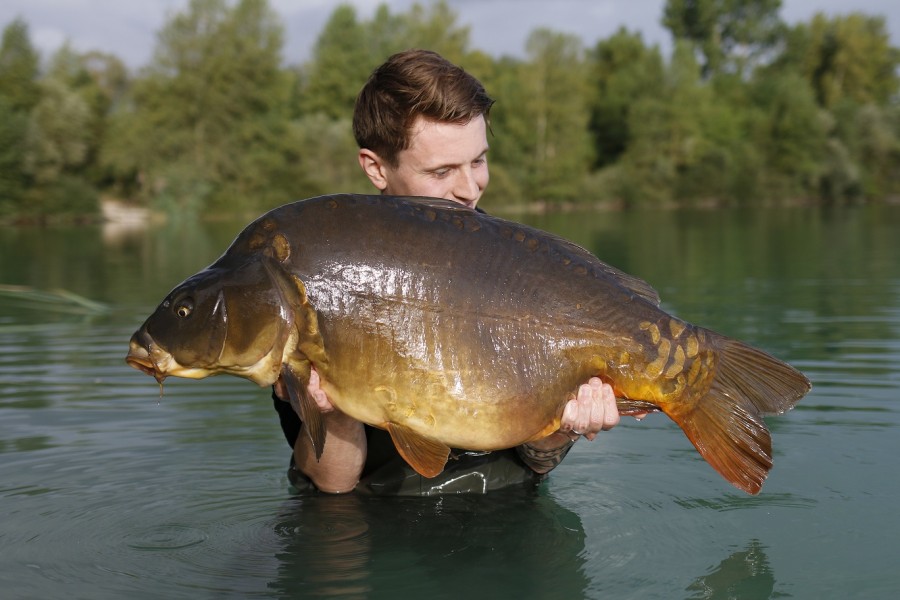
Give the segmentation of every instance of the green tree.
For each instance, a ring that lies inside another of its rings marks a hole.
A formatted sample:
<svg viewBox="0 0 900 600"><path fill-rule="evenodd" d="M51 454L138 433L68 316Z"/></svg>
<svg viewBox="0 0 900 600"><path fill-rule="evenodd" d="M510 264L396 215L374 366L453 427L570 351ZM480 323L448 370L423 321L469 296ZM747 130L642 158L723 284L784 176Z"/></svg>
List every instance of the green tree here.
<svg viewBox="0 0 900 600"><path fill-rule="evenodd" d="M32 112L28 135L25 168L35 182L40 185L52 185L64 172L82 167L87 156L89 131L90 111L85 100L59 80L48 78L41 82L41 99Z"/></svg>
<svg viewBox="0 0 900 600"><path fill-rule="evenodd" d="M20 212L24 204L24 198L28 183L24 168L26 141L28 126L28 116L23 111L14 109L12 105L4 96L0 95L0 218L12 216Z"/></svg>
<svg viewBox="0 0 900 600"><path fill-rule="evenodd" d="M320 112L304 116L291 122L288 129L287 146L292 153L295 166L297 187L306 196L334 193L338 191L349 192L372 193L373 189L355 159L357 148L352 132L351 122L348 118L332 119Z"/></svg>
<svg viewBox="0 0 900 600"><path fill-rule="evenodd" d="M21 19L16 19L5 27L0 42L0 216L17 214L25 209L27 188L31 185L25 169L29 114L40 98L40 90L38 85L39 67L39 55L32 45L27 25Z"/></svg>
<svg viewBox="0 0 900 600"><path fill-rule="evenodd" d="M333 119L351 116L354 102L360 88L374 66L373 61L378 59L372 56L366 40L366 28L358 22L355 8L350 5L342 5L335 9L318 38L313 49L313 60L304 71L304 82L301 93L300 106L302 114L322 113Z"/></svg>
<svg viewBox="0 0 900 600"><path fill-rule="evenodd" d="M752 93L760 113L753 131L755 145L759 149L765 163L764 184L771 198L777 201L818 198L821 191L822 177L830 124L828 116L819 109L812 89L802 77L792 72L776 75L760 76L754 81Z"/></svg>
<svg viewBox="0 0 900 600"><path fill-rule="evenodd" d="M782 37L784 26L779 16L782 0L667 0L664 10L663 23L676 39L688 40L703 59L702 68L705 76L728 72L744 75L762 58L773 49Z"/></svg>
<svg viewBox="0 0 900 600"><path fill-rule="evenodd" d="M658 95L661 90L664 68L663 61L658 49L645 47L640 33L630 33L622 27L611 37L598 43L590 54L589 61L593 91L591 102L590 130L593 136L596 153L596 166L601 167L615 162L628 147L631 137L628 124L630 109L639 99Z"/></svg>
<svg viewBox="0 0 900 600"><path fill-rule="evenodd" d="M787 37L787 47L774 66L776 70L792 70L800 73L813 88L819 104L831 110L845 98L860 104L872 103L884 105L892 101L900 89L900 77L897 70L900 65L900 50L891 46L884 18L868 16L858 13L829 18L819 12L808 24L800 24L791 29Z"/></svg>
<svg viewBox="0 0 900 600"><path fill-rule="evenodd" d="M864 199L877 201L900 194L900 182L896 175L900 170L900 109L897 105L879 106L871 103L860 105L848 99L843 99L833 110L833 127L829 144L829 159L823 185L825 199L834 202Z"/></svg>
<svg viewBox="0 0 900 600"><path fill-rule="evenodd" d="M186 12L175 15L162 29L152 63L135 82L129 110L120 112L112 124L113 137L104 154L106 164L122 178L135 177L143 194L174 212L194 212L210 207L256 210L290 198L290 170L283 147L288 89L286 74L281 69L282 25L265 0L240 0L232 9L222 0L192 0Z"/></svg>
<svg viewBox="0 0 900 600"><path fill-rule="evenodd" d="M701 82L700 68L690 46L682 40L677 44L658 93L638 97L629 111L628 126L631 136L629 145L619 162L605 169L604 182L615 190L621 200L628 204L722 204L748 200L744 188L756 170L754 153L745 140L745 124L731 105L717 97L715 88Z"/></svg>
<svg viewBox="0 0 900 600"><path fill-rule="evenodd" d="M861 193L871 200L882 200L886 198L900 196L900 180L897 176L900 171L900 106L894 104L882 107L869 104L862 106L855 112L853 124L857 134L847 142L856 158L857 164L862 165L860 181Z"/></svg>
<svg viewBox="0 0 900 600"><path fill-rule="evenodd" d="M701 106L708 103L709 88L699 86L699 67L686 43L677 43L660 94L639 98L630 110L628 125L632 140L622 158L617 188L627 204L666 203L674 201L679 173L692 165L702 143Z"/></svg>
<svg viewBox="0 0 900 600"><path fill-rule="evenodd" d="M127 69L120 59L110 54L95 51L80 53L65 45L52 56L47 71L47 77L61 83L78 95L85 102L89 112L88 121L85 126L87 135L85 139L87 146L83 175L92 185L97 186L109 184L112 177L99 164L100 153L106 138L106 130L110 115L124 100L129 84Z"/></svg>
<svg viewBox="0 0 900 600"><path fill-rule="evenodd" d="M16 19L5 27L0 42L0 95L6 98L12 110L28 112L38 101L40 92L38 86L40 56L31 43L28 27L22 19Z"/></svg>
<svg viewBox="0 0 900 600"><path fill-rule="evenodd" d="M531 33L526 44L529 62L517 73L522 80L522 95L506 101L515 101L519 118L531 126L519 131L528 135L517 140L526 152L523 158L521 175L528 194L533 200L555 202L575 199L582 190L581 183L587 174L593 159L588 122L589 118L587 77L583 46L578 38L544 29L537 29Z"/></svg>
<svg viewBox="0 0 900 600"><path fill-rule="evenodd" d="M445 0L440 0L425 7L415 2L403 20L403 25L399 31L395 31L386 37L386 41L393 52L412 47L428 48L439 53L452 62L463 63L469 54L470 32L469 27L458 25L458 14L451 9Z"/></svg>
<svg viewBox="0 0 900 600"><path fill-rule="evenodd" d="M520 75L524 68L521 60L505 57L497 61L474 54L464 67L479 79L495 102L491 110L488 137L490 147L489 158L491 182L486 194L492 207L520 205L530 200L524 192L526 164L530 161L528 142L532 133L532 126L523 110L523 105L528 95Z"/></svg>
<svg viewBox="0 0 900 600"><path fill-rule="evenodd" d="M424 7L416 2L407 13L392 14L387 4L381 4L370 21L359 21L355 9L347 4L336 8L317 39L313 52L313 60L301 70L300 114L323 113L334 119L350 117L357 94L371 72L391 54L410 48L427 48L440 53L449 60L460 63L466 58L469 41L469 28L457 26L457 16L443 0Z"/></svg>

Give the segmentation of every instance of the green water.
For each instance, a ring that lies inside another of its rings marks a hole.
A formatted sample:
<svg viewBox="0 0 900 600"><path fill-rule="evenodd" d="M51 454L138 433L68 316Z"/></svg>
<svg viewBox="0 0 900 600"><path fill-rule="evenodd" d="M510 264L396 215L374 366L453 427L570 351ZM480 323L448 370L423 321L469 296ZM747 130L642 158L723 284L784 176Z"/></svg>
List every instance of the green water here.
<svg viewBox="0 0 900 600"><path fill-rule="evenodd" d="M217 257L244 223L158 228L132 232L98 228L0 230L0 284L45 291L64 289L104 304L107 310L19 290L0 294L0 596L4 598L461 598L891 598L900 590L900 521L894 504L900 493L897 465L900 436L900 206L850 209L579 214L530 219L531 223L575 240L616 266L646 279L660 291L666 309L684 318L760 346L802 369L815 387L793 412L768 420L774 438L775 466L760 495L752 498L732 488L704 463L677 428L662 415L624 423L591 443L581 442L536 493L508 492L486 497L451 497L435 499L303 498L291 495L284 474L289 454L266 391L236 377L168 381L162 398L154 381L123 364L129 336L170 288Z"/></svg>

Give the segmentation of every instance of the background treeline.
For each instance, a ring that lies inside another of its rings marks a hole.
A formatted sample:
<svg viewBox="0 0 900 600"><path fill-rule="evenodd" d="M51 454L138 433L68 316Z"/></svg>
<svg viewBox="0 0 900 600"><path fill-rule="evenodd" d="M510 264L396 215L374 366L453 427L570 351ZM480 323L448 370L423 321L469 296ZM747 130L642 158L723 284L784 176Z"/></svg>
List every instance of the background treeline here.
<svg viewBox="0 0 900 600"><path fill-rule="evenodd" d="M178 214L254 213L300 197L340 191L372 191L356 165L350 121L355 96L371 70L393 52L410 47L433 48L479 77L497 102L492 113L490 205L493 210L512 205L564 206L604 202L632 206L884 201L900 196L900 50L891 46L883 17L855 14L833 17L821 15L790 28L780 18L780 0L668 0L661 18L674 37L671 57L644 43L640 34L624 29L588 48L576 37L540 28L528 38L525 58L493 57L470 47L469 30L444 2L413 6L407 13L393 13L383 4L370 20L362 20L350 5L336 8L319 36L310 62L291 66L283 55L284 27L266 0L192 0L183 12L171 16L160 32L151 63L132 74L116 56L64 47L43 63L31 42L27 24L19 19L5 25L0 48L0 218L29 219L96 214L103 195Z"/></svg>

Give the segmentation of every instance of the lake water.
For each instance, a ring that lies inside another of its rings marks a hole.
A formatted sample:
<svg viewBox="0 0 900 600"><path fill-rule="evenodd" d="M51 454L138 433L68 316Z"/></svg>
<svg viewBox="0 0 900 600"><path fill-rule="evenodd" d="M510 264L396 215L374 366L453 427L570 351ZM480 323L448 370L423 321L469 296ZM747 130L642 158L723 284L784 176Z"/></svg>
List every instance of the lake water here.
<svg viewBox="0 0 900 600"><path fill-rule="evenodd" d="M900 206L858 208L600 213L531 218L531 223L578 241L607 261L650 282L660 291L664 307L679 316L758 345L802 369L815 387L794 411L767 420L773 433L775 465L760 495L751 498L726 484L700 457L677 428L662 414L624 423L591 443L582 441L534 494L514 490L489 496L424 499L293 496L284 477L289 455L266 390L234 377L167 381L163 397L152 379L124 365L128 338L168 290L218 256L245 223L168 226L134 232L92 228L0 229L0 284L7 286L0 294L0 594L5 598L658 598L892 598L900 589L900 477ZM36 293L64 289L105 306Z"/></svg>

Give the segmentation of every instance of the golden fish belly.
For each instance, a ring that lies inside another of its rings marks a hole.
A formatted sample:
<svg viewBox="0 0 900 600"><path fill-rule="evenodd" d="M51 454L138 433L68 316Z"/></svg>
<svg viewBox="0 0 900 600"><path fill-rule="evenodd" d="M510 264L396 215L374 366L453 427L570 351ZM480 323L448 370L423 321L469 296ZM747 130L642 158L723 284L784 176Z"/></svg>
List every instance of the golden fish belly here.
<svg viewBox="0 0 900 600"><path fill-rule="evenodd" d="M532 360L502 350L511 343L507 340L498 345L496 337L465 334L471 328L466 323L436 327L434 316L405 314L404 319L414 325L402 330L427 331L414 323L430 322L429 333L387 336L360 330L359 319L333 321L323 326L326 335L336 341L323 380L332 383L326 392L338 408L358 420L380 427L392 423L408 427L426 437L440 440L452 447L473 450L493 450L515 446L532 439L552 426L556 429L570 388L574 388L574 373L566 379L560 360L533 362L538 352L523 352L532 355ZM515 341L521 347L531 346L526 340L519 338ZM554 369L544 369L544 362L561 366Z"/></svg>
<svg viewBox="0 0 900 600"><path fill-rule="evenodd" d="M382 428L389 423L407 427L428 438L440 440L451 447L473 450L493 450L512 447L534 438L536 434L546 429L549 423L558 423L558 414L561 410L562 402L541 402L539 396L525 397L504 397L496 388L482 389L473 384L464 387L468 391L464 397L457 395L435 376L426 376L431 381L424 385L413 371L406 370L403 377L370 381L354 381L348 376L340 377L341 387L326 390L336 407L356 419Z"/></svg>

